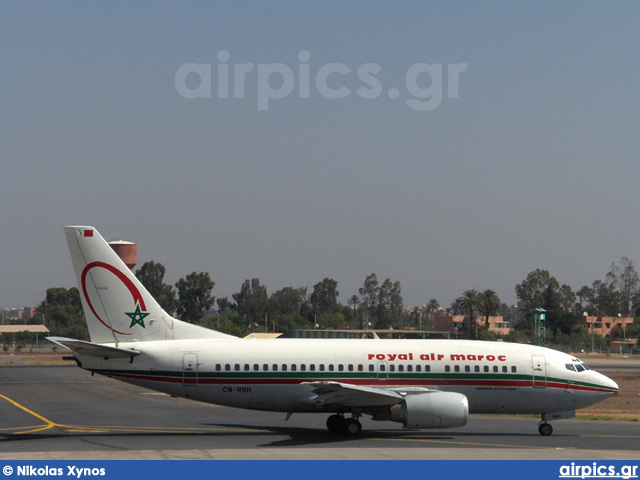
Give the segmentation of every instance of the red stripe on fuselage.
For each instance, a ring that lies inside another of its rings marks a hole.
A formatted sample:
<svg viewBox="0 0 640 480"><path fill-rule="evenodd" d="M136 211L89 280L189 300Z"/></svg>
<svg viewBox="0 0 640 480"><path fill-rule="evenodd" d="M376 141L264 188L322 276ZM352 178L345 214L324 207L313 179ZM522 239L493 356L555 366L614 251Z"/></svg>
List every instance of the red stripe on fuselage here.
<svg viewBox="0 0 640 480"><path fill-rule="evenodd" d="M371 379L341 379L329 378L319 379L281 378L219 378L197 377L197 385L292 385L315 382L335 382L365 386L383 386L387 385L396 386L479 386L484 387L488 386L511 387L533 387L532 380L458 379L426 379L422 380L400 379L383 380ZM159 376L114 372L105 372L95 371L106 376L165 383L196 383L196 377L187 377ZM546 388L552 388L609 393L615 393L615 391L604 387L595 387L547 381Z"/></svg>

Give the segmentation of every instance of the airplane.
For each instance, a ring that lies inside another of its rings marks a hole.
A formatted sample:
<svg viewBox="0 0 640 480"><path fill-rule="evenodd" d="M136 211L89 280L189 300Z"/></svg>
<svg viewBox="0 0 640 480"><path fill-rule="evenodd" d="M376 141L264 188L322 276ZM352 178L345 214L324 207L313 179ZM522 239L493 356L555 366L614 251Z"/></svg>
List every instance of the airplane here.
<svg viewBox="0 0 640 480"><path fill-rule="evenodd" d="M50 341L72 351L78 366L88 371L172 395L224 406L286 413L285 421L294 413L330 413L326 425L329 431L339 435L356 436L362 432L360 417L366 415L375 420L397 422L410 429L428 429L463 427L471 413L540 414L539 433L546 436L553 432L550 420L575 417L575 410L600 402L618 392L618 384L590 368L576 357L544 347L512 343L462 340L386 339L243 339L179 320L164 311L93 226L70 226L64 227L91 341L49 336Z"/></svg>

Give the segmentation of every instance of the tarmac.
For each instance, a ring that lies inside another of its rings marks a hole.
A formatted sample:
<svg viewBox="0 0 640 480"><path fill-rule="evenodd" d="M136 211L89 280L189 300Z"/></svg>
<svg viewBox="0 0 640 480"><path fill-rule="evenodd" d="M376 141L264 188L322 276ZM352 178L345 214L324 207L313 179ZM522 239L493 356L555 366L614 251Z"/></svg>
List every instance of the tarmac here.
<svg viewBox="0 0 640 480"><path fill-rule="evenodd" d="M286 422L284 414L234 409L179 399L100 376L92 376L74 365L58 366L5 365L0 368L2 389L0 393L0 459L64 460L71 459L330 459L453 459L514 459L603 460L640 459L640 430L637 422L588 421L574 419L554 422L554 434L547 438L537 433L538 418L533 417L472 416L464 428L443 430L407 430L394 423L363 420L363 435L354 439L333 435L325 429L326 415L294 415Z"/></svg>

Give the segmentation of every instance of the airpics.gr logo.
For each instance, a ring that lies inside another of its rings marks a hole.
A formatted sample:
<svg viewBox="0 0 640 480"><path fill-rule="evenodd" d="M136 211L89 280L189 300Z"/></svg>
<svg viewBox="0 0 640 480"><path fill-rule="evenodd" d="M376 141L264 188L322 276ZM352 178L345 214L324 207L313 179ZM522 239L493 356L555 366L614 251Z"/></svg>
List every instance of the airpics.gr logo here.
<svg viewBox="0 0 640 480"><path fill-rule="evenodd" d="M131 318L131 323L129 328L133 328L136 324L145 329L144 319L151 313L146 312L146 308L144 300L141 293L133 282L121 271L112 265L102 262L97 261L88 264L84 269L81 276L81 286L86 302L94 316L106 327L116 333L122 335L131 335L131 333L121 332L111 327L108 323L104 321L96 311L87 292L86 283L88 273L95 268L101 268L107 270L118 278L130 292L136 306L134 312L122 312Z"/></svg>

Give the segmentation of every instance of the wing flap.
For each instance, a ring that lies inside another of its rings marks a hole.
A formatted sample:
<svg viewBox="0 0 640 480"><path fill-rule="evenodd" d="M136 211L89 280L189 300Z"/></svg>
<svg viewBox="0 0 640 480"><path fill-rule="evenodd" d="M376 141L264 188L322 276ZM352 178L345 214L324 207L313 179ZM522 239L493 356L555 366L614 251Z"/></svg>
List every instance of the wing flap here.
<svg viewBox="0 0 640 480"><path fill-rule="evenodd" d="M403 399L403 395L392 390L381 389L337 382L323 381L319 382L305 382L305 384L311 386L315 395L308 401L318 406L326 407L330 406L351 407L376 407L393 405L399 402Z"/></svg>

